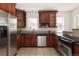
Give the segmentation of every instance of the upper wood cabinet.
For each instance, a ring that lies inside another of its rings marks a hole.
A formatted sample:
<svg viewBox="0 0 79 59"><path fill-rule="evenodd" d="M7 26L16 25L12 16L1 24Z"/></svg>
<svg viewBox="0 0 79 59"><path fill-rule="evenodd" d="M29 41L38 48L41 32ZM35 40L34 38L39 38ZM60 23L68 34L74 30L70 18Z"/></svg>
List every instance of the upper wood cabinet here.
<svg viewBox="0 0 79 59"><path fill-rule="evenodd" d="M15 16L16 16L16 7L15 9L16 5L15 3L0 3L0 9L9 13Z"/></svg>
<svg viewBox="0 0 79 59"><path fill-rule="evenodd" d="M39 21L40 27L56 27L56 15L57 11L39 11Z"/></svg>
<svg viewBox="0 0 79 59"><path fill-rule="evenodd" d="M17 26L18 28L22 28L26 26L26 12L22 10L16 9L17 21Z"/></svg>
<svg viewBox="0 0 79 59"><path fill-rule="evenodd" d="M49 12L41 12L43 11L39 12L39 16L41 24L42 23L49 23Z"/></svg>

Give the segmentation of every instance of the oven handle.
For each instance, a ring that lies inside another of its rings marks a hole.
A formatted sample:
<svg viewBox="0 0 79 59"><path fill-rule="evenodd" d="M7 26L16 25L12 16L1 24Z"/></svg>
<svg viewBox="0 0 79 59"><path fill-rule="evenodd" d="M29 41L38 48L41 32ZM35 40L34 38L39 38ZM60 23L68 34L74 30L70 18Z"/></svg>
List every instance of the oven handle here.
<svg viewBox="0 0 79 59"><path fill-rule="evenodd" d="M67 38L62 38L61 36L61 40L68 42L69 41L65 39Z"/></svg>

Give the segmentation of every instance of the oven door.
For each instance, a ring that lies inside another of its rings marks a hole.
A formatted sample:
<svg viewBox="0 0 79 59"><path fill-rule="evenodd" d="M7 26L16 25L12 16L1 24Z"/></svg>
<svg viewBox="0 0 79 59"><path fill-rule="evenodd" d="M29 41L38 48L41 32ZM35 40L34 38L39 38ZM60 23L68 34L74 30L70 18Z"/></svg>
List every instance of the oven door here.
<svg viewBox="0 0 79 59"><path fill-rule="evenodd" d="M71 56L72 54L72 43L68 42L68 40L64 38L60 37L59 38L59 50L62 55L67 56Z"/></svg>
<svg viewBox="0 0 79 59"><path fill-rule="evenodd" d="M69 47L60 42L59 43L59 50L62 55L67 56L72 56L72 49Z"/></svg>

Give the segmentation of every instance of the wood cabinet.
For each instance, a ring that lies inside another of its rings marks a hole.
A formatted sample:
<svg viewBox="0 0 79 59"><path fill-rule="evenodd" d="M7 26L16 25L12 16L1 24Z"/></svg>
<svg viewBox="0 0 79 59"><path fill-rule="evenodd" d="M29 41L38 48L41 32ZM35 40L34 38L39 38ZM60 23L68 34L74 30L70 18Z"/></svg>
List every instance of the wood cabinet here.
<svg viewBox="0 0 79 59"><path fill-rule="evenodd" d="M79 56L79 45L75 45L74 48L74 56Z"/></svg>
<svg viewBox="0 0 79 59"><path fill-rule="evenodd" d="M36 47L37 45L37 35L35 34L21 34L17 36L17 47ZM53 35L49 34L51 35L47 35L47 40L46 41L47 47L53 47L57 49L58 49L58 40L56 36L57 35L51 34Z"/></svg>
<svg viewBox="0 0 79 59"><path fill-rule="evenodd" d="M40 22L43 23L49 23L49 12L41 12L40 10L39 14Z"/></svg>
<svg viewBox="0 0 79 59"><path fill-rule="evenodd" d="M18 28L22 28L26 27L26 12L22 10L16 9L17 15L17 26Z"/></svg>
<svg viewBox="0 0 79 59"><path fill-rule="evenodd" d="M53 35L48 34L50 35L47 35L47 46L49 47L53 47L57 48L58 46L58 40L56 36L57 35L51 34Z"/></svg>
<svg viewBox="0 0 79 59"><path fill-rule="evenodd" d="M57 11L39 11L39 21L40 27L56 27L56 15Z"/></svg>
<svg viewBox="0 0 79 59"><path fill-rule="evenodd" d="M16 5L15 3L0 3L0 9L9 13L15 16L16 16L16 7L15 9Z"/></svg>
<svg viewBox="0 0 79 59"><path fill-rule="evenodd" d="M34 46L32 47L37 46L37 41L36 37L37 39L36 35L32 34L22 34L18 36L17 37L17 47L25 47L23 46L27 47L31 47Z"/></svg>
<svg viewBox="0 0 79 59"><path fill-rule="evenodd" d="M21 36L19 35L17 35L17 47L20 47L21 46L20 42L21 40Z"/></svg>
<svg viewBox="0 0 79 59"><path fill-rule="evenodd" d="M33 46L33 47L37 45L36 42L37 44L36 37L36 36L32 34L28 34L30 35L25 35L25 46Z"/></svg>

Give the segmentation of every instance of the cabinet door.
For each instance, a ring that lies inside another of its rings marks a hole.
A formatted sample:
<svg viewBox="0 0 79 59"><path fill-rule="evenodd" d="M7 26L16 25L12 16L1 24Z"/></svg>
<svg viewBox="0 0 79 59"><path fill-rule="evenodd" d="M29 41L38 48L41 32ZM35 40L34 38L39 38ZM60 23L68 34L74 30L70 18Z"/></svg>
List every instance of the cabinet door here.
<svg viewBox="0 0 79 59"><path fill-rule="evenodd" d="M79 45L75 45L74 48L74 56L79 56Z"/></svg>
<svg viewBox="0 0 79 59"><path fill-rule="evenodd" d="M0 9L6 11L6 3L0 3Z"/></svg>
<svg viewBox="0 0 79 59"><path fill-rule="evenodd" d="M17 47L20 47L21 45L21 36L19 35L17 35Z"/></svg>
<svg viewBox="0 0 79 59"><path fill-rule="evenodd" d="M49 24L51 25L48 26L52 27L56 27L56 13L50 13L50 20Z"/></svg>
<svg viewBox="0 0 79 59"><path fill-rule="evenodd" d="M29 38L26 34L24 39L25 41L25 46L29 46Z"/></svg>
<svg viewBox="0 0 79 59"><path fill-rule="evenodd" d="M24 47L25 45L25 35L23 34L21 34L17 36L17 47Z"/></svg>
<svg viewBox="0 0 79 59"><path fill-rule="evenodd" d="M11 9L9 6L9 13L10 13L15 16L16 16L16 7L15 9L16 5L15 3L10 3Z"/></svg>
<svg viewBox="0 0 79 59"><path fill-rule="evenodd" d="M47 12L40 12L40 22L43 23L49 23L49 13Z"/></svg>
<svg viewBox="0 0 79 59"><path fill-rule="evenodd" d="M18 17L17 23L17 27L20 28L24 28L26 25L26 12L25 12L21 10L18 10L17 8L17 19Z"/></svg>
<svg viewBox="0 0 79 59"><path fill-rule="evenodd" d="M25 46L29 47L33 44L31 44L32 38L30 35L25 35L25 40L24 38L25 42Z"/></svg>
<svg viewBox="0 0 79 59"><path fill-rule="evenodd" d="M36 39L36 35L28 34L30 35L25 35L25 46L30 46L28 47L32 46L33 47L37 45L36 41L37 43Z"/></svg>
<svg viewBox="0 0 79 59"><path fill-rule="evenodd" d="M0 9L5 11L15 16L16 16L16 9L15 8L16 4L14 3L0 3Z"/></svg>
<svg viewBox="0 0 79 59"><path fill-rule="evenodd" d="M25 42L24 34L21 34L20 40L21 39L20 41L22 42L20 44L22 48L23 46L24 48Z"/></svg>
<svg viewBox="0 0 79 59"><path fill-rule="evenodd" d="M29 35L25 34L21 34L23 35L17 36L17 47L22 47L27 46L25 47L30 47L33 46L31 47L37 46L37 44L36 35L28 34Z"/></svg>
<svg viewBox="0 0 79 59"><path fill-rule="evenodd" d="M51 36L47 35L47 41L46 39L47 44L46 42L47 46L50 46L50 37Z"/></svg>
<svg viewBox="0 0 79 59"><path fill-rule="evenodd" d="M51 36L49 35L47 35L47 46L52 47L53 47L53 40Z"/></svg>
<svg viewBox="0 0 79 59"><path fill-rule="evenodd" d="M32 41L31 42L33 47L36 46L37 46L37 39L36 35L32 35Z"/></svg>
<svg viewBox="0 0 79 59"><path fill-rule="evenodd" d="M47 46L52 47L56 47L58 42L57 43L56 36L54 35L47 35Z"/></svg>
<svg viewBox="0 0 79 59"><path fill-rule="evenodd" d="M23 16L22 11L18 10L17 11L17 27L19 28L23 26Z"/></svg>

